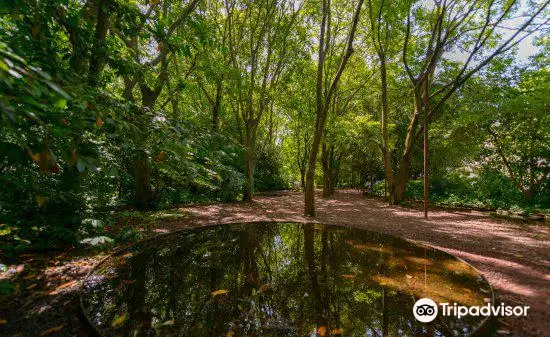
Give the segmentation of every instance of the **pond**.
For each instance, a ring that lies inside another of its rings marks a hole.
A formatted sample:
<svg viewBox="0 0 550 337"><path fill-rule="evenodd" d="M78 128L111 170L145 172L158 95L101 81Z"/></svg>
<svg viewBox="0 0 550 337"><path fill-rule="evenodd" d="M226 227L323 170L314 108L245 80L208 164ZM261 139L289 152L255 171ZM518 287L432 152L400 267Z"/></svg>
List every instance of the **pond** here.
<svg viewBox="0 0 550 337"><path fill-rule="evenodd" d="M486 326L484 317L460 317L438 315L432 323L418 323L413 314L413 305L417 299L428 297L437 302L457 303L466 306L487 304L492 301L492 290L486 280L470 265L444 252L381 233L351 228L318 224L288 223L244 223L205 227L177 232L138 243L114 254L98 265L84 280L81 290L81 303L85 316L97 332L103 336L222 336L226 337L253 336L468 336Z"/></svg>

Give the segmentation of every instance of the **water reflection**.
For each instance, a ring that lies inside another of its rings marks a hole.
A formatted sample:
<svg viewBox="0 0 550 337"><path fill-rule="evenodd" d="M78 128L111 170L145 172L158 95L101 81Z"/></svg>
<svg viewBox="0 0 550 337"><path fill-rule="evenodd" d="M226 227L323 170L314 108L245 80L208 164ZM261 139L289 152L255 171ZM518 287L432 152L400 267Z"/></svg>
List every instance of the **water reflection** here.
<svg viewBox="0 0 550 337"><path fill-rule="evenodd" d="M106 336L359 336L466 336L481 322L479 316L459 319L439 316L432 324L417 323L412 314L412 307L416 299L423 297L466 305L482 305L487 301L489 286L470 266L442 252L417 246L401 239L373 232L334 226L290 223L256 223L250 224L223 225L175 233L138 244L113 256L98 267L84 282L82 297L84 310L92 323Z"/></svg>

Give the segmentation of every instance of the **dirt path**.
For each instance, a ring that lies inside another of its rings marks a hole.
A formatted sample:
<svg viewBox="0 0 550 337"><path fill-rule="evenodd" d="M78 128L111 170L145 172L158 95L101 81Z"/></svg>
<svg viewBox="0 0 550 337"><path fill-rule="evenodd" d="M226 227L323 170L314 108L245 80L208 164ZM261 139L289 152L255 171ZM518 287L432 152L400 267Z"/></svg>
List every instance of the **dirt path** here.
<svg viewBox="0 0 550 337"><path fill-rule="evenodd" d="M531 307L528 316L523 318L506 318L500 321L499 334L504 336L533 337L550 336L550 228L546 226L528 226L508 221L494 219L480 212L437 210L431 212L429 219L425 219L419 210L396 206L388 206L381 201L363 198L357 190L339 190L333 199L317 198L317 221L329 224L343 225L379 231L427 243L464 259L480 270L494 287L498 302L503 302L510 305L527 305ZM0 305L0 319L7 319L6 323L0 325L0 336L8 332L22 336L27 336L24 331L45 331L60 328L44 335L83 336L87 335L79 318L75 283L104 255L75 253L70 253L47 257L40 262L35 261L25 262L39 270L39 276L44 278L42 295L33 300L23 296L24 292L11 301L11 305L3 301ZM244 221L312 221L302 216L303 198L301 193L285 192L257 197L254 203L234 203L184 207L179 210L187 216L175 220L160 223L154 232L163 233L193 226ZM61 274L64 283L50 281Z"/></svg>

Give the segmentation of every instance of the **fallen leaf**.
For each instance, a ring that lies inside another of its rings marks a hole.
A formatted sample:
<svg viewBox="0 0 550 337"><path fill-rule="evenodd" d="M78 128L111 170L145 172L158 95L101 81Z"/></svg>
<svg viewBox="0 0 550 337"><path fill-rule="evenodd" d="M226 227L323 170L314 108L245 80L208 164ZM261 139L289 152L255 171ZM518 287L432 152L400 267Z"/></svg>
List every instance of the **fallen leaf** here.
<svg viewBox="0 0 550 337"><path fill-rule="evenodd" d="M345 279L351 279L355 278L355 275L349 274L342 274L344 275L340 275Z"/></svg>
<svg viewBox="0 0 550 337"><path fill-rule="evenodd" d="M214 296L226 294L230 291L223 289L217 289L219 290L212 291L210 294Z"/></svg>
<svg viewBox="0 0 550 337"><path fill-rule="evenodd" d="M334 328L336 329L332 329L331 332L332 335L342 335L344 330L340 328Z"/></svg>
<svg viewBox="0 0 550 337"><path fill-rule="evenodd" d="M327 329L325 326L319 326L321 327L317 328L317 334L322 337L326 335Z"/></svg>
<svg viewBox="0 0 550 337"><path fill-rule="evenodd" d="M234 336L234 332L231 330L230 330L226 333L226 337L232 337Z"/></svg>
<svg viewBox="0 0 550 337"><path fill-rule="evenodd" d="M57 289L62 289L64 288L71 287L77 284L77 281L71 281L66 283L65 283L57 287Z"/></svg>
<svg viewBox="0 0 550 337"><path fill-rule="evenodd" d="M71 287L76 286L78 282L76 281L72 281L65 283L57 287L56 288L56 289L50 292L49 295L56 295L58 294L60 290Z"/></svg>
<svg viewBox="0 0 550 337"><path fill-rule="evenodd" d="M124 313L114 319L111 324L112 329L113 328L117 328L123 325L124 323L127 319L127 313Z"/></svg>
<svg viewBox="0 0 550 337"><path fill-rule="evenodd" d="M259 289L258 292L259 293L263 293L267 291L271 288L271 285L269 284L262 284Z"/></svg>
<svg viewBox="0 0 550 337"><path fill-rule="evenodd" d="M406 276L408 279L412 279L413 277L413 276L406 274Z"/></svg>
<svg viewBox="0 0 550 337"><path fill-rule="evenodd" d="M7 320L4 319L0 319L0 325L7 324Z"/></svg>
<svg viewBox="0 0 550 337"><path fill-rule="evenodd" d="M160 162L164 160L166 155L167 154L163 151L162 151L156 156L155 160L156 162Z"/></svg>
<svg viewBox="0 0 550 337"><path fill-rule="evenodd" d="M42 336L40 337L45 336L55 333L59 332L64 326L65 325L60 325L51 328L47 330L46 330L39 335Z"/></svg>
<svg viewBox="0 0 550 337"><path fill-rule="evenodd" d="M99 116L96 121L96 124L98 128L101 128L103 124L103 121Z"/></svg>

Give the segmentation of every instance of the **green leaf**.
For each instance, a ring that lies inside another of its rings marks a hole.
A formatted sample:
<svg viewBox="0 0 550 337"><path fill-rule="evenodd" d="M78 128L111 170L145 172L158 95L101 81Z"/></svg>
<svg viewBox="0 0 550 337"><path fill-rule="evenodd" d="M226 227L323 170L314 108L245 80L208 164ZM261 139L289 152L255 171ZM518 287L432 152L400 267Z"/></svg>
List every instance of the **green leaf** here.
<svg viewBox="0 0 550 337"><path fill-rule="evenodd" d="M56 101L54 105L55 108L61 110L65 108L67 103L67 100L62 98Z"/></svg>

